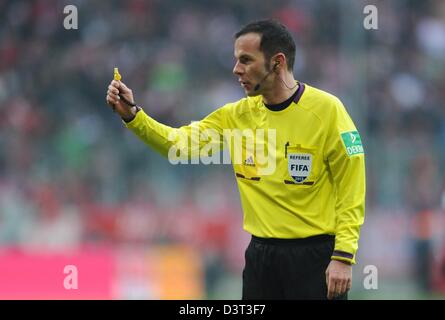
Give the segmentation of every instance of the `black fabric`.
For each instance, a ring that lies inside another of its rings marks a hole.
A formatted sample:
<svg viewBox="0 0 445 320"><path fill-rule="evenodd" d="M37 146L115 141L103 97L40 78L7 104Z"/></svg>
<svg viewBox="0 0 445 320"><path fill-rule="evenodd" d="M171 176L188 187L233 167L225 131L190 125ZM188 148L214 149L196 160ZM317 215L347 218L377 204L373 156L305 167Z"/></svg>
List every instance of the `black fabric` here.
<svg viewBox="0 0 445 320"><path fill-rule="evenodd" d="M281 239L264 239L253 237L245 253L245 267L243 271L243 287L242 300L248 300L264 299L269 300L279 299L284 300L327 300L326 270L330 262L334 248L335 238L331 236L317 236L312 238L287 240ZM336 300L347 300L347 293L336 298Z"/></svg>
<svg viewBox="0 0 445 320"><path fill-rule="evenodd" d="M294 94L285 101L281 103L277 104L265 104L265 105L269 110L274 111L281 111L285 109L292 103L299 92L299 90L297 89Z"/></svg>
<svg viewBox="0 0 445 320"><path fill-rule="evenodd" d="M298 103L305 89L305 84L300 82L298 88L294 94L285 101L281 103L272 105L270 104L265 104L266 108L267 108L271 111L281 111L285 109L293 102Z"/></svg>

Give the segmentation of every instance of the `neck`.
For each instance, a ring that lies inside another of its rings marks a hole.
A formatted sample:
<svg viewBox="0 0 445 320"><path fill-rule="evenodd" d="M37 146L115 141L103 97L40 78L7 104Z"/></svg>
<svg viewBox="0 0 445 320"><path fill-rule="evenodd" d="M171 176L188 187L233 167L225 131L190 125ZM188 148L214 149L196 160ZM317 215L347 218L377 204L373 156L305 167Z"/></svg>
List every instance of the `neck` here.
<svg viewBox="0 0 445 320"><path fill-rule="evenodd" d="M296 85L296 81L291 73L287 72L283 74L278 76L277 76L272 87L268 90L262 93L264 103L269 105L273 105L281 103L285 101L291 97L298 89L298 85ZM277 77L281 77L282 81Z"/></svg>

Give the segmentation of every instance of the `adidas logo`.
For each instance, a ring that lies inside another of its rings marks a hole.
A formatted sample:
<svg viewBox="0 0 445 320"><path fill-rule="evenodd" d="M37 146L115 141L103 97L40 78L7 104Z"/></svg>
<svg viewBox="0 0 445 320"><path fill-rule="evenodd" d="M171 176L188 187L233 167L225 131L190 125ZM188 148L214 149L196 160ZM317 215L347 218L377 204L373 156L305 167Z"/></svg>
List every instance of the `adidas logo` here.
<svg viewBox="0 0 445 320"><path fill-rule="evenodd" d="M244 165L251 166L253 166L254 168L255 164L252 156L248 157L244 162Z"/></svg>

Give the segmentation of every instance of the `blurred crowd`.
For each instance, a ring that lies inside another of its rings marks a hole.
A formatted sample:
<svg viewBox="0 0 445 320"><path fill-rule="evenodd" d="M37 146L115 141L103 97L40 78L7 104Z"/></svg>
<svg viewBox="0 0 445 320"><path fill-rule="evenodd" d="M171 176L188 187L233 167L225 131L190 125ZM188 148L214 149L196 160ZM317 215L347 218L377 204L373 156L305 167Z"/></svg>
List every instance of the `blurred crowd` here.
<svg viewBox="0 0 445 320"><path fill-rule="evenodd" d="M440 0L348 1L312 1L200 0L56 1L0 0L0 228L0 244L57 249L75 247L84 242L103 242L115 244L146 244L185 241L197 247L203 254L210 280L225 270L239 271L243 263L242 252L248 237L242 232L242 214L236 185L230 165L200 165L174 166L140 142L125 129L120 120L105 104L105 94L115 66L119 67L124 82L134 91L136 101L154 118L168 125L179 126L200 119L225 103L238 100L244 95L233 74L233 35L244 24L260 18L274 18L285 24L293 34L297 44L295 76L299 80L335 94L343 101L360 131L367 156L367 213L369 217L401 212L409 219L424 216L418 214L426 211L441 215L445 207L445 2ZM66 30L63 26L63 7L73 3L78 9L78 30ZM378 30L365 30L363 7L372 3L378 8Z"/></svg>

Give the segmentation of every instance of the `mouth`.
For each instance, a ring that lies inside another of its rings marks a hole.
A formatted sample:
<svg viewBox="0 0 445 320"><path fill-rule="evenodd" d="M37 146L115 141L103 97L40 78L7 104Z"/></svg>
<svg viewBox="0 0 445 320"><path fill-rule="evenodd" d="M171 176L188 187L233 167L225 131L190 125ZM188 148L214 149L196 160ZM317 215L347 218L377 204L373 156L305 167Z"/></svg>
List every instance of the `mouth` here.
<svg viewBox="0 0 445 320"><path fill-rule="evenodd" d="M245 89L248 89L246 88L250 87L250 83L245 81L239 80L240 85Z"/></svg>

